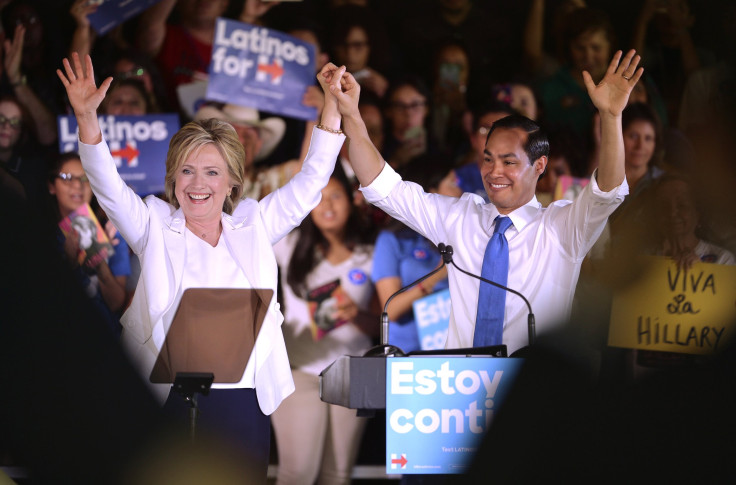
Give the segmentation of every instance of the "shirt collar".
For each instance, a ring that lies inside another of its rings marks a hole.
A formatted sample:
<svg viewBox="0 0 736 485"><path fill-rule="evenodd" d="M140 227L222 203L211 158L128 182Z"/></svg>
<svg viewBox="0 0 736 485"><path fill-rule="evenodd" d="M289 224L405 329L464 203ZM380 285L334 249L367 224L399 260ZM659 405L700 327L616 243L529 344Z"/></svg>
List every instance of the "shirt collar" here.
<svg viewBox="0 0 736 485"><path fill-rule="evenodd" d="M541 208L541 205L537 199L535 194L529 202L513 211L507 216L511 218L515 230L519 232L530 222L533 220ZM492 232L493 224L496 217L500 214L496 207L491 203L486 203L483 220L483 225L490 235Z"/></svg>

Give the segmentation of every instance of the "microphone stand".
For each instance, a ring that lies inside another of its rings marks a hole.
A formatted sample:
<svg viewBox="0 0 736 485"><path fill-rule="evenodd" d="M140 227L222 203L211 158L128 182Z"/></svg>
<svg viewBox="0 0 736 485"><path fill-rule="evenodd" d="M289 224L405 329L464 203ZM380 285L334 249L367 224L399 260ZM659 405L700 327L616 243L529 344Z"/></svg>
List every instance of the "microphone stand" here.
<svg viewBox="0 0 736 485"><path fill-rule="evenodd" d="M524 302L528 309L528 336L529 346L534 345L536 333L535 326L535 319L530 303L524 295L517 291L464 270L456 265L452 257L454 253L452 246L441 243L437 246L442 256L444 264L452 264L456 269L465 274L480 280L481 281L492 285L496 287L512 293L520 297Z"/></svg>
<svg viewBox="0 0 736 485"><path fill-rule="evenodd" d="M384 357L393 356L406 356L405 352L396 346L388 344L389 328L389 320L387 312L387 307L394 297L411 288L441 270L445 265L443 255L443 264L439 266L429 273L400 289L389 297L385 303L381 317L381 344L373 347L364 353L364 357L375 357L380 356Z"/></svg>

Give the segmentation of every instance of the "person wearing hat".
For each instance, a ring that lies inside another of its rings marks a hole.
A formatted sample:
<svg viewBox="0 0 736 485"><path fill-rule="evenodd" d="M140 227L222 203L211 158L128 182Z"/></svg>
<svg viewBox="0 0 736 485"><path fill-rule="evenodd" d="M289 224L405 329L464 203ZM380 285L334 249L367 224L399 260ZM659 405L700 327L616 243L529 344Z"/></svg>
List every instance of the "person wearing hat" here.
<svg viewBox="0 0 736 485"><path fill-rule="evenodd" d="M275 117L260 119L259 112L254 108L231 104L210 103L200 107L194 116L194 120L201 120L213 118L229 123L234 127L245 150L245 164L244 197L259 200L288 182L299 170L302 164L297 161L291 161L268 167L256 167L256 163L262 161L272 153L283 137L286 129L286 125L283 119Z"/></svg>

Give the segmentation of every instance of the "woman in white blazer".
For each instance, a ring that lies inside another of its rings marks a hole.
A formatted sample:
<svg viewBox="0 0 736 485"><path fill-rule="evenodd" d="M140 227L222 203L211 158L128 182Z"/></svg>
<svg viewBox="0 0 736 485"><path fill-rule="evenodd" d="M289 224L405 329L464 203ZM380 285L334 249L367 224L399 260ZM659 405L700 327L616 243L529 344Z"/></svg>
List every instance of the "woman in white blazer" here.
<svg viewBox="0 0 736 485"><path fill-rule="evenodd" d="M268 303L268 311L242 378L239 383L214 385L210 395L200 400L201 415L197 426L206 426L206 416L220 422L210 423L214 430L225 427L254 463L254 478L266 479L270 434L270 415L294 387L281 329L283 318L275 298L277 268L272 246L300 223L320 201L321 191L328 181L344 138L340 129L340 115L334 102L328 97L301 171L287 184L260 201L241 199L244 173L244 150L233 127L219 120L203 120L186 124L171 140L166 162L166 202L150 195L143 201L121 179L101 131L96 111L110 85L111 77L96 87L91 59L87 55L84 74L79 56L75 53L72 59L74 67L65 58L63 71L57 73L65 87L79 126L79 151L84 168L101 206L140 259L141 273L132 303L122 318L124 346L147 382L184 290L191 287L271 288L275 294ZM185 408L184 400L173 394L168 400L170 385L149 383L168 409ZM317 76L324 90L328 90L330 80L338 90L343 69L330 64Z"/></svg>

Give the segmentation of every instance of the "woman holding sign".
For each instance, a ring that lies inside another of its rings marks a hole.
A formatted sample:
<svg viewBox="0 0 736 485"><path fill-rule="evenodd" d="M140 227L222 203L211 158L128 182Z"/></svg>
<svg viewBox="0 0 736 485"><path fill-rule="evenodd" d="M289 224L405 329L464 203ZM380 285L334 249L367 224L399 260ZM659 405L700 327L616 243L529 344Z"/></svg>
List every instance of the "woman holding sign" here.
<svg viewBox="0 0 736 485"><path fill-rule="evenodd" d="M345 137L339 129L340 117L335 102L327 102L320 123L313 132L311 148L300 172L287 184L260 201L241 199L244 171L244 150L232 126L219 120L204 120L188 123L172 137L166 162L166 202L150 196L143 201L129 188L118 174L98 121L97 110L112 82L110 77L96 87L91 59L87 56L84 71L79 56L74 53L72 61L64 59L64 72L56 70L65 88L79 125L79 152L93 191L105 211L141 261L141 274L132 303L121 320L124 328L121 341L147 382L184 291L190 288L260 288L276 290L277 268L272 246L300 223L319 202L321 189L326 185ZM219 433L252 463L254 483L266 481L270 435L270 415L294 389L281 327L283 318L275 298L271 296L265 318L241 380L233 384L215 384L207 397L200 400L201 415L197 426ZM184 403L178 395L169 396L169 384L152 384L153 389L169 409ZM324 90L328 89L324 69L318 76ZM335 77L338 89L343 66ZM334 64L324 67L335 71Z"/></svg>

